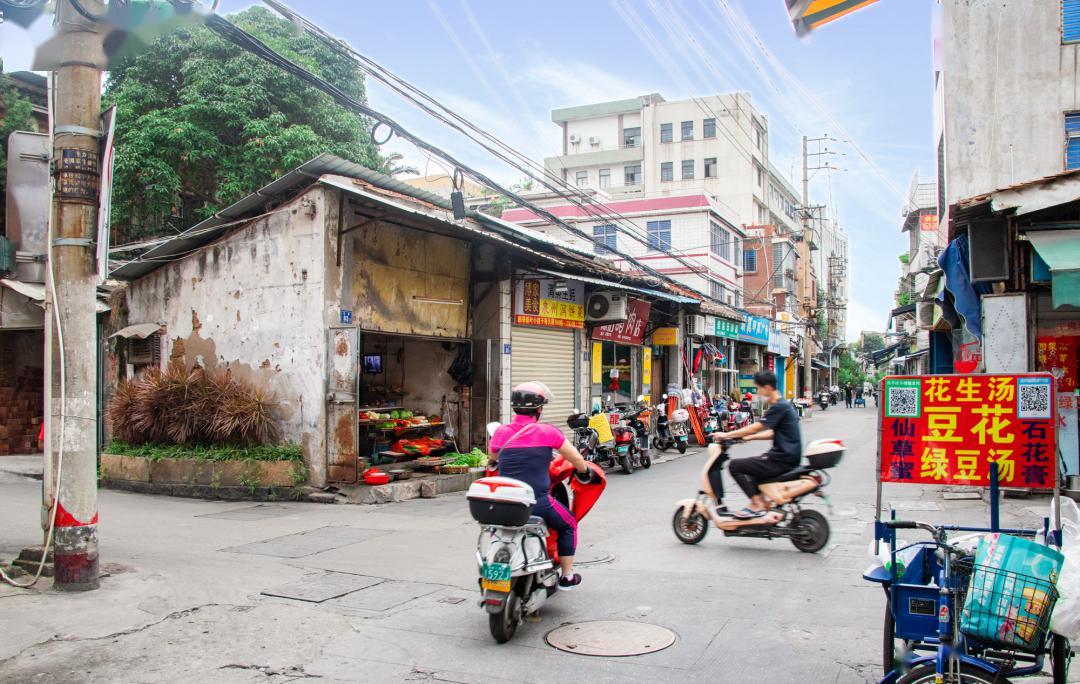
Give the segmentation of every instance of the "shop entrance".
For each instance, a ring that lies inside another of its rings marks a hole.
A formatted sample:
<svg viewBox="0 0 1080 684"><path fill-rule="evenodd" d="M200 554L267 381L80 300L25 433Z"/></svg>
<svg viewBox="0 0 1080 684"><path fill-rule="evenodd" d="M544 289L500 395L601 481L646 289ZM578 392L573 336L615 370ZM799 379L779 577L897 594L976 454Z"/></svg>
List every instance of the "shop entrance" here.
<svg viewBox="0 0 1080 684"><path fill-rule="evenodd" d="M618 406L628 406L634 403L638 395L646 392L641 386L639 380L641 361L641 347L633 345L626 345L608 341L594 341L594 353L599 346L600 370L600 383L593 386L591 409L602 408L609 403Z"/></svg>

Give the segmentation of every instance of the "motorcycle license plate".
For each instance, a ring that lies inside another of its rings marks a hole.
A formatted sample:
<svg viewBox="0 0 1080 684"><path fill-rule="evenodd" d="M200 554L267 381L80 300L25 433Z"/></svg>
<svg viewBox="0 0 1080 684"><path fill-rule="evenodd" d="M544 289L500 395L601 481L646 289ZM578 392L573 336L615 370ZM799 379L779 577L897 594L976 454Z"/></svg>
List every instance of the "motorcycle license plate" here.
<svg viewBox="0 0 1080 684"><path fill-rule="evenodd" d="M688 441L688 436L679 436L678 439L680 441Z"/></svg>
<svg viewBox="0 0 1080 684"><path fill-rule="evenodd" d="M617 449L618 453L625 453L628 451L629 447L625 445L621 445L623 446L618 446Z"/></svg>
<svg viewBox="0 0 1080 684"><path fill-rule="evenodd" d="M488 563L484 562L481 569L482 589L499 592L508 593L511 588L511 577L512 569L510 564L502 563Z"/></svg>

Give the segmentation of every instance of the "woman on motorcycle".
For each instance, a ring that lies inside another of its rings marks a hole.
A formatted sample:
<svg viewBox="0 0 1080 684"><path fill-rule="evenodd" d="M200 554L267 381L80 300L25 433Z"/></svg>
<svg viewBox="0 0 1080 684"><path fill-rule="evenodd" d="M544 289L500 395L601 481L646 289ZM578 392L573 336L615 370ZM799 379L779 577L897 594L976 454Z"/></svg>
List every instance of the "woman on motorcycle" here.
<svg viewBox="0 0 1080 684"><path fill-rule="evenodd" d="M547 386L540 382L525 382L512 389L511 406L515 414L513 421L497 428L489 443L490 462L497 465L501 476L521 480L532 487L536 500L534 515L543 518L549 528L557 531L557 547L561 570L558 588L567 592L581 583L581 576L572 571L577 539L577 523L573 515L560 503L550 497L551 482L549 469L553 451L557 452L581 473L587 472L588 466L578 451L556 427L538 422L544 406L552 401L553 397Z"/></svg>

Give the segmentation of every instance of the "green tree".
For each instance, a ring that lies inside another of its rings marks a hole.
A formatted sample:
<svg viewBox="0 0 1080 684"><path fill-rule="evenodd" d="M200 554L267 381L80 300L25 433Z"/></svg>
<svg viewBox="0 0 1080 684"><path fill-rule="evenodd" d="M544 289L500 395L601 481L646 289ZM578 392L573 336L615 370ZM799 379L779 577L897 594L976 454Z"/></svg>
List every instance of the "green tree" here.
<svg viewBox="0 0 1080 684"><path fill-rule="evenodd" d="M884 337L880 334L876 333L865 333L861 342L861 351L865 353L869 353L883 349L885 345Z"/></svg>
<svg viewBox="0 0 1080 684"><path fill-rule="evenodd" d="M377 170L386 175L393 177L406 174L415 175L419 175L419 170L415 167L401 164L403 159L403 155L397 152L392 152L383 158Z"/></svg>
<svg viewBox="0 0 1080 684"><path fill-rule="evenodd" d="M31 131L37 130L32 114L32 105L31 101L19 93L14 86L4 82L2 73L0 73L0 235L4 232L6 194L7 139L11 133L18 130Z"/></svg>
<svg viewBox="0 0 1080 684"><path fill-rule="evenodd" d="M861 386L866 378L854 356L847 350L843 350L840 356L839 361L838 380L841 386L843 386L850 382L854 386Z"/></svg>
<svg viewBox="0 0 1080 684"><path fill-rule="evenodd" d="M108 74L104 104L118 106L113 217L116 242L173 233L203 219L261 187L275 177L326 151L375 169L385 165L370 137L370 122L335 105L329 97L197 25L185 25L165 33L137 55L123 57ZM231 16L230 20L282 54L362 101L366 98L362 74L351 60L338 54L258 6Z"/></svg>

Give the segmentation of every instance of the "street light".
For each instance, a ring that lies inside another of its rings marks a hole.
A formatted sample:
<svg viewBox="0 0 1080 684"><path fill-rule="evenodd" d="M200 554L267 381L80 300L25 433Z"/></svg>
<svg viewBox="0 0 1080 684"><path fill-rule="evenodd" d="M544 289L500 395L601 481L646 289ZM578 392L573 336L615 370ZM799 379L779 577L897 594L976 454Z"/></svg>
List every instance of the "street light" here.
<svg viewBox="0 0 1080 684"><path fill-rule="evenodd" d="M835 384L835 380L833 376L833 369L834 367L832 359L833 352L839 347L843 347L846 346L846 342L838 342L830 348L827 356L829 364L829 386L831 387Z"/></svg>

